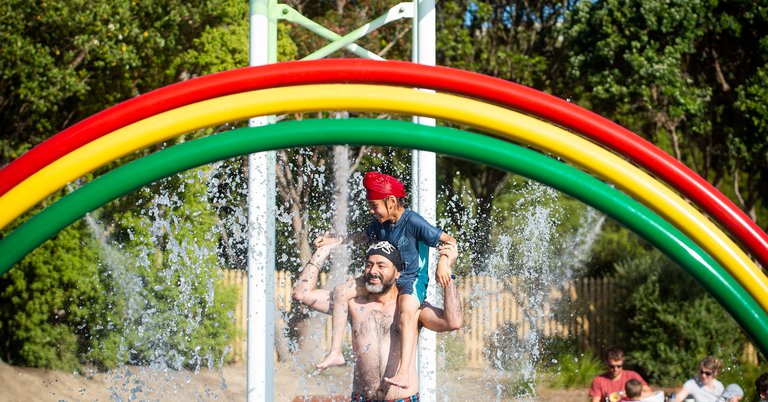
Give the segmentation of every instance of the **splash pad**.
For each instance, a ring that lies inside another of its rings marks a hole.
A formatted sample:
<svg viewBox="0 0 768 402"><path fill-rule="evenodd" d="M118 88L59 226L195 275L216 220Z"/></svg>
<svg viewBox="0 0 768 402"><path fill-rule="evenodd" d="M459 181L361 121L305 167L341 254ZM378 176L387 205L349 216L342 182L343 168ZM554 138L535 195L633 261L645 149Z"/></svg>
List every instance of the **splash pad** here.
<svg viewBox="0 0 768 402"><path fill-rule="evenodd" d="M0 272L4 272L35 247L94 208L157 179L191 167L246 153L304 145L357 144L385 145L428 150L468 159L524 175L567 193L608 214L648 240L688 271L725 307L764 353L768 350L768 282L760 270L715 222L719 223L757 259L767 259L765 234L717 191L666 154L614 124L566 102L508 82L452 69L420 66L402 62L373 62L362 60L327 60L310 62L296 62L231 71L166 87L108 109L60 133L0 171L0 225L5 225L68 182L126 154L195 129L258 115L321 110L377 111L428 116L460 123L490 134L489 136L444 128L427 128L408 123L359 120L286 122L267 127L238 130L178 145L114 170L79 189L26 222L0 242ZM616 186L618 190L563 163L517 146L513 142L531 146L559 157ZM395 86L427 88L472 97L477 101L443 93L431 94ZM711 220L696 210L662 182L666 182L711 216ZM659 178L651 176L611 152L621 153ZM557 123L601 144L595 144L556 126ZM538 120L509 109L512 108L542 119Z"/></svg>

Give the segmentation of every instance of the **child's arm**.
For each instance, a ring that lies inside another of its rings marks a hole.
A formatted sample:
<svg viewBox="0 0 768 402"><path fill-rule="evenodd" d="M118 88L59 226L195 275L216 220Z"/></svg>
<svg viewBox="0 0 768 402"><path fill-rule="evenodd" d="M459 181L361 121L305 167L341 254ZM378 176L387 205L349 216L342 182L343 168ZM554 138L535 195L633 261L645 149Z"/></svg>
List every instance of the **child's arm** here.
<svg viewBox="0 0 768 402"><path fill-rule="evenodd" d="M327 245L334 245L347 243L358 244L364 243L369 239L365 232L360 231L350 234L346 236L342 235L338 235L331 232L326 232L321 236L315 239L314 243L315 247L321 247Z"/></svg>
<svg viewBox="0 0 768 402"><path fill-rule="evenodd" d="M455 238L445 232L442 232L440 236L439 241L446 244L450 244L457 245L457 242Z"/></svg>
<svg viewBox="0 0 768 402"><path fill-rule="evenodd" d="M441 253L440 257L439 257L435 275L437 281L444 290L448 285L450 281L451 277L451 264L447 263L445 255ZM440 236L439 241L447 245L450 245L455 247L457 244L456 240L451 236L444 232Z"/></svg>

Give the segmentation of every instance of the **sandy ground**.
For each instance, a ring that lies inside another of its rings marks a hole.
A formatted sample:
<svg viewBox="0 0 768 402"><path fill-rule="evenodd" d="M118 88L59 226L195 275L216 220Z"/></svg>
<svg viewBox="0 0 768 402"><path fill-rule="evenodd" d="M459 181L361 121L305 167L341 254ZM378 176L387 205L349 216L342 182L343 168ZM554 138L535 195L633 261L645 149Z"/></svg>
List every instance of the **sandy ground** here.
<svg viewBox="0 0 768 402"><path fill-rule="evenodd" d="M154 371L138 367L127 367L108 373L97 373L90 376L84 376L55 371L14 367L0 362L0 401L19 402L50 401L239 401L246 401L246 368L244 364L231 365L212 371L205 369L197 373L190 372ZM281 363L275 367L275 401L331 401L348 400L351 376L349 367L333 368L319 375L312 375L310 367L297 369ZM508 382L502 374L480 370L462 370L458 371L442 371L438 373L438 401L509 401L514 399L504 396L504 384ZM536 401L585 401L587 389L555 390L538 387Z"/></svg>

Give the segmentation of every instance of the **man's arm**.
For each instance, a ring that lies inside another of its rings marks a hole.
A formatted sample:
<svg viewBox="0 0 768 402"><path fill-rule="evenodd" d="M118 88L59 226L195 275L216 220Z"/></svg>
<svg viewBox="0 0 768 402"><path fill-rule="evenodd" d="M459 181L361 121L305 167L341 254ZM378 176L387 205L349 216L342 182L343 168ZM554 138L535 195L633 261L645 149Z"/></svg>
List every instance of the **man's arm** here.
<svg viewBox="0 0 768 402"><path fill-rule="evenodd" d="M426 302L420 313L419 318L420 323L426 328L436 332L443 332L456 330L460 328L463 322L461 301L459 295L454 279L451 279L448 285L444 290L445 300L443 309L438 308Z"/></svg>
<svg viewBox="0 0 768 402"><path fill-rule="evenodd" d="M454 280L450 279L447 285L444 289L444 308L440 309L432 305L427 302L421 310L419 317L419 321L424 327L437 332L442 332L456 330L460 328L463 322L462 306L460 296ZM458 255L456 244L446 244L440 247L439 254L438 265L445 264L449 270L455 262Z"/></svg>
<svg viewBox="0 0 768 402"><path fill-rule="evenodd" d="M331 310L331 295L329 289L317 289L317 282L320 269L323 264L329 255L331 249L337 244L332 244L319 247L305 266L293 287L292 298L297 301L313 309L326 314L330 314Z"/></svg>
<svg viewBox="0 0 768 402"><path fill-rule="evenodd" d="M589 400L592 402L602 402L601 399L602 394L598 381L598 377L594 377L592 381L589 392Z"/></svg>

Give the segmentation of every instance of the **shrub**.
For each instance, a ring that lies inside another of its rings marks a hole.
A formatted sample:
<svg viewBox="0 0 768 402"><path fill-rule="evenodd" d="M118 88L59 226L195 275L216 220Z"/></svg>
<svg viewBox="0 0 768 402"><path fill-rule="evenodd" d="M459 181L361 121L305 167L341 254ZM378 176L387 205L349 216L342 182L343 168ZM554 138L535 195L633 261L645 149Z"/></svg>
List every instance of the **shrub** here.
<svg viewBox="0 0 768 402"><path fill-rule="evenodd" d="M733 366L748 341L739 327L723 308L686 273L656 250L635 259L617 264L616 269L617 289L623 296L617 305L618 315L626 318L622 331L630 358L639 365L649 381L661 384L678 384L693 375L697 363L708 353L722 358L726 367Z"/></svg>
<svg viewBox="0 0 768 402"><path fill-rule="evenodd" d="M550 385L556 388L573 388L586 387L590 385L594 377L605 371L604 365L600 359L591 352L577 354L570 352L561 352L557 357L547 362L546 371L551 374Z"/></svg>
<svg viewBox="0 0 768 402"><path fill-rule="evenodd" d="M90 237L80 223L67 228L32 252L0 279L0 303L3 307L0 311L0 355L4 361L11 364L71 371L79 370L87 350L100 341L97 336L91 336L91 332L103 318L105 309L103 287L98 277L97 256Z"/></svg>
<svg viewBox="0 0 768 402"><path fill-rule="evenodd" d="M105 233L97 233L99 240L93 236L93 229L81 221L65 229L31 253L0 279L0 358L10 364L74 371L86 364L102 369L112 368L125 361L134 364L164 364L175 369L217 365L227 360L226 349L234 334L234 324L230 314L236 302L236 290L219 285L216 252L219 236L215 226L216 220L206 202L206 188L188 179L197 173L163 181L168 188L158 202L150 203L149 209L155 215L143 216L133 211L138 203L122 200L99 211L115 224L109 229L123 249L113 249L104 241ZM153 192L144 190L129 197L146 202ZM158 223L166 225L160 230L149 230Z"/></svg>

